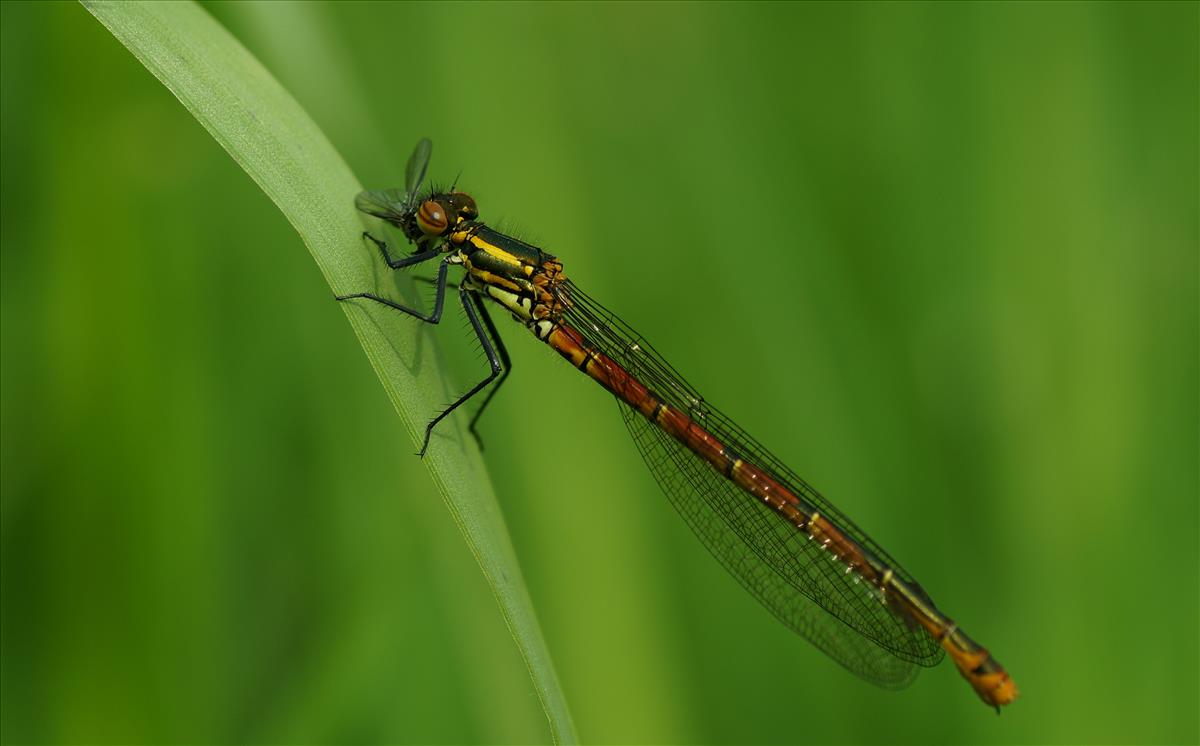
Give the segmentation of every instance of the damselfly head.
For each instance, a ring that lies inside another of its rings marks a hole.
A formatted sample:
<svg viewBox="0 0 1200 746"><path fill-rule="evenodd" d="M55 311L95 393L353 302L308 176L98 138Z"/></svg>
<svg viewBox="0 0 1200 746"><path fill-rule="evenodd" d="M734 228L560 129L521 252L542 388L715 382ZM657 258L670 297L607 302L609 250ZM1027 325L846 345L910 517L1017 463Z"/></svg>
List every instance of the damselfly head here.
<svg viewBox="0 0 1200 746"><path fill-rule="evenodd" d="M416 211L416 223L421 233L428 237L440 236L449 227L449 221L447 217L447 211L442 204L435 200L425 200Z"/></svg>
<svg viewBox="0 0 1200 746"><path fill-rule="evenodd" d="M457 222L469 221L478 218L479 213L474 199L468 194L461 192L452 191L448 196L448 200L447 204L453 209L453 213L457 215Z"/></svg>
<svg viewBox="0 0 1200 746"><path fill-rule="evenodd" d="M403 230L406 238L422 247L426 247L444 237L464 223L478 219L478 210L473 197L452 187L446 192L433 187L424 192L424 198L420 197L432 150L432 142L424 137L417 144L406 165L405 189L402 198L397 190L371 191L361 193L355 202L359 210L383 219Z"/></svg>
<svg viewBox="0 0 1200 746"><path fill-rule="evenodd" d="M409 235L410 239L417 240L437 237L445 234L453 228L457 228L462 223L476 219L478 215L476 203L470 195L461 192L434 193L417 207L414 214L415 226L421 235Z"/></svg>

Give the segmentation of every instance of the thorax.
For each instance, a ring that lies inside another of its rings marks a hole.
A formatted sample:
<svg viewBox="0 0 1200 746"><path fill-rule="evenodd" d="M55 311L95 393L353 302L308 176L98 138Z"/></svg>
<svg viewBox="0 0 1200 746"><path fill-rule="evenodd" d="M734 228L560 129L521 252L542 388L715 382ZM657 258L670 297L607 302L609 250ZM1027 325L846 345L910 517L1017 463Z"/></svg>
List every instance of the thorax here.
<svg viewBox="0 0 1200 746"><path fill-rule="evenodd" d="M504 306L518 320L532 327L537 322L545 320L556 321L564 308L563 295L559 286L565 279L561 263L554 257L536 247L495 231L485 225L476 223L453 233L448 238L458 251L451 261L463 264L468 273L465 280L467 287Z"/></svg>

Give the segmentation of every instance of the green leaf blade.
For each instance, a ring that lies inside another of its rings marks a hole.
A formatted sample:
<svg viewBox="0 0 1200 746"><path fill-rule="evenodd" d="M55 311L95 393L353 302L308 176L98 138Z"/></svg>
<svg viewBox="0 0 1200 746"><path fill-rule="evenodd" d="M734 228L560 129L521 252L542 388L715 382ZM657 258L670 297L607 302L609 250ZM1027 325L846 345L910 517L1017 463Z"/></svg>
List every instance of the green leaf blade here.
<svg viewBox="0 0 1200 746"><path fill-rule="evenodd" d="M84 6L161 81L266 193L301 236L334 293L350 293L375 286L377 269L361 239L362 223L352 204L361 186L335 148L296 101L242 45L199 6L189 2L157 3L84 2ZM575 743L577 736L490 481L476 448L465 445L460 433L452 438L436 436L424 461L497 600L502 615L525 662L556 743ZM433 342L392 316L369 316L362 307L343 304L351 325L415 444L423 437L424 420L443 400L436 356L418 349Z"/></svg>

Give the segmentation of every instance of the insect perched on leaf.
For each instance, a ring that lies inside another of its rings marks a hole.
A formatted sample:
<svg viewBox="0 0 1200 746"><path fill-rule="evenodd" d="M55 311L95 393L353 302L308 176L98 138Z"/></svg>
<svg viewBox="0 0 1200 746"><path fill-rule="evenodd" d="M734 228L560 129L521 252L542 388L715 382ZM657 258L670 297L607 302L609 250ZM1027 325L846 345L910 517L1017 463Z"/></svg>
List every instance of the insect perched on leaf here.
<svg viewBox="0 0 1200 746"><path fill-rule="evenodd" d="M934 666L947 652L981 699L998 709L1018 696L1016 686L1000 663L941 612L913 577L851 520L722 412L711 405L641 336L565 276L562 262L542 249L495 230L480 220L475 199L457 190L420 192L432 150L430 140L420 140L407 164L405 190L365 191L356 198L357 209L395 225L416 248L410 256L395 259L386 243L366 233L393 270L438 261L434 308L428 314L371 292L343 295L338 300L369 299L428 323L440 322L451 264L466 270L458 288L459 301L491 365L486 377L429 421L420 453L425 454L435 425L498 378L471 422L471 431L510 368L509 357L489 315L488 302L505 308L535 336L616 397L629 432L661 488L703 544L748 591L782 621L850 671L877 685L894 689L910 684L920 666Z"/></svg>

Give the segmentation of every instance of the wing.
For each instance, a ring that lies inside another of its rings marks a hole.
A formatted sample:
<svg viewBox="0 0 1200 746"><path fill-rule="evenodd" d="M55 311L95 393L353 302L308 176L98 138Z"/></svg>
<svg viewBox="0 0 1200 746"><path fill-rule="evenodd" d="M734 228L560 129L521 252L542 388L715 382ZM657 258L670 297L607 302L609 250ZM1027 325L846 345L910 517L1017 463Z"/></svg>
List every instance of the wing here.
<svg viewBox="0 0 1200 746"><path fill-rule="evenodd" d="M409 206L408 194L401 190L395 189L364 191L356 195L355 204L357 209L365 213L382 219L397 227L403 227L402 221Z"/></svg>
<svg viewBox="0 0 1200 746"><path fill-rule="evenodd" d="M430 138L422 138L416 145L406 165L405 176L405 189L409 195L415 195L424 179L431 156L432 144Z"/></svg>
<svg viewBox="0 0 1200 746"><path fill-rule="evenodd" d="M872 683L891 688L906 686L917 675L913 664L935 666L944 652L928 634L881 603L878 591L846 568L821 546L721 475L697 455L635 411L622 405L622 414L633 439L659 485L702 543L767 609L846 668ZM840 511L722 413L707 403L641 336L571 283L564 289L570 304L562 317L594 346L624 367L666 403L689 415L693 420L806 501L847 535L890 567L901 578L919 588L908 573Z"/></svg>
<svg viewBox="0 0 1200 746"><path fill-rule="evenodd" d="M398 227L403 228L402 221L415 204L418 192L424 180L431 156L432 144L428 138L422 138L416 145L407 162L405 172L405 189L370 190L361 192L356 196L355 204L357 209L365 213L382 219Z"/></svg>

